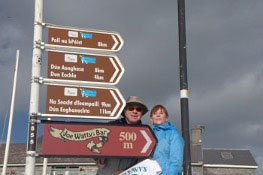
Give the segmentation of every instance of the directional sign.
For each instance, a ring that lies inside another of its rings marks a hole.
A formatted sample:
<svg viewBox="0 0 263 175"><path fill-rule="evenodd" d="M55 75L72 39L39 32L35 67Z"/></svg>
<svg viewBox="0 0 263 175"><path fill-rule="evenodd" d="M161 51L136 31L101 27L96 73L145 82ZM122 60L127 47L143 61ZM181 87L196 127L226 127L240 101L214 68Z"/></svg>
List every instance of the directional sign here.
<svg viewBox="0 0 263 175"><path fill-rule="evenodd" d="M87 86L83 87L65 86L52 85L48 85L47 88L46 111L47 115L43 115L41 116L58 117L86 118L109 119L117 119L125 106L125 101L121 95L118 89L114 88L91 87Z"/></svg>
<svg viewBox="0 0 263 175"><path fill-rule="evenodd" d="M64 27L60 27L48 26L48 44L62 46L81 48L85 48L89 49L98 50L111 51L116 52L120 50L123 45L123 40L119 34L119 33L115 32L103 31L96 30L76 29Z"/></svg>
<svg viewBox="0 0 263 175"><path fill-rule="evenodd" d="M55 123L47 122L44 126L44 131L42 143L42 152L43 156L72 156L95 157L108 157L106 156L115 157L149 157L153 151L157 142L155 137L150 127L146 125L137 126L129 125L122 125L90 123L62 123L57 122Z"/></svg>
<svg viewBox="0 0 263 175"><path fill-rule="evenodd" d="M70 53L54 52L48 51L48 78L53 79L65 80L90 82L100 84L107 84L111 85L117 84L124 72L124 69L118 58L116 56L112 56L93 54L76 54Z"/></svg>

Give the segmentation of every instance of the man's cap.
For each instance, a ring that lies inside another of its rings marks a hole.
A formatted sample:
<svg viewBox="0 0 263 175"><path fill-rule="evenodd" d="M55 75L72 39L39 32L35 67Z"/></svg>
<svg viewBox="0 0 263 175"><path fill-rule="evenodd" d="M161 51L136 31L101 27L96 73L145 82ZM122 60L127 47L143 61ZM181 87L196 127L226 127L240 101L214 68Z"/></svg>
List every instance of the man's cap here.
<svg viewBox="0 0 263 175"><path fill-rule="evenodd" d="M123 116L125 116L125 110L130 106L134 105L138 105L142 107L142 115L146 114L148 111L148 109L146 105L141 101L140 97L136 96L129 96L126 101L126 105L124 109L121 114Z"/></svg>

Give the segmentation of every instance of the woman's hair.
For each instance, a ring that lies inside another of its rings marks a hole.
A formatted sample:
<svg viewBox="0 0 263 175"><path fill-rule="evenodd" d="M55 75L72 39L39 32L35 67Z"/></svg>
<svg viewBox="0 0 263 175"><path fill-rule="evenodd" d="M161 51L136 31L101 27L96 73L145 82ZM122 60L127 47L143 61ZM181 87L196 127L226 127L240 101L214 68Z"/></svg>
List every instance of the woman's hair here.
<svg viewBox="0 0 263 175"><path fill-rule="evenodd" d="M150 113L150 117L152 117L153 114L160 109L167 115L165 116L169 116L168 113L167 109L162 105L158 104L159 105L155 105L152 109Z"/></svg>

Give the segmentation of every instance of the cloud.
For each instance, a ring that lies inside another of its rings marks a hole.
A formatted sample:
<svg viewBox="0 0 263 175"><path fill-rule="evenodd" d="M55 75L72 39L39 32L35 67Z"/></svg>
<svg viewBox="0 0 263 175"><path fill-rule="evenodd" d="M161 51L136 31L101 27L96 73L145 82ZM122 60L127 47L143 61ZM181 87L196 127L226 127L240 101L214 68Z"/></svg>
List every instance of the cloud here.
<svg viewBox="0 0 263 175"><path fill-rule="evenodd" d="M23 38L22 36L22 32L19 25L15 25L7 23L1 27L0 34L0 42L1 40L0 47L0 56L1 54L0 61L0 78L1 82L2 82L0 86L2 93L0 93L0 98L6 100L1 100L0 103L0 107L1 105L0 112L5 114L4 107L5 109L11 100L7 100L7 99L11 99L11 91L13 84L14 71L16 59L16 51L14 48L16 45L17 41L21 40ZM0 119L2 116L1 114Z"/></svg>
<svg viewBox="0 0 263 175"><path fill-rule="evenodd" d="M261 98L263 94L263 82L261 77L263 76L263 66L259 65L252 70L248 71L239 77L234 79L230 77L220 86L218 88L208 91L204 88L202 94L198 93L193 89L190 91L189 102L189 107L190 127L193 125L204 125L206 129L203 135L204 147L241 148L253 148L253 155L262 155L257 153L262 152L261 147L263 143L262 139L254 139L262 137L261 136L263 126L262 111L262 107L263 99ZM164 103L169 108L170 113L179 115L179 92L175 92Z"/></svg>
<svg viewBox="0 0 263 175"><path fill-rule="evenodd" d="M13 54L12 52L12 48L13 48L17 41L22 39L22 33L20 29L19 28L20 26L7 23L6 24L4 23L1 28L0 33L0 41L1 39L0 48L0 55L1 53L0 62L0 66L7 65L9 62L9 65L11 60L9 57L9 55Z"/></svg>
<svg viewBox="0 0 263 175"><path fill-rule="evenodd" d="M262 123L263 83L262 79L263 73L262 53L263 38L262 9L263 1L257 0L252 2L245 0L223 0L217 1L202 0L198 1L186 1L187 56L189 95L189 106L190 126L197 124L205 125L206 129L203 135L204 147L247 148L251 150L256 159L262 161L260 133L262 133ZM176 125L180 130L180 94L177 12L177 1L169 0L165 1L153 0L142 1L138 0L92 0L88 2L84 0L73 1L69 0L45 0L44 5L44 22L61 25L115 31L119 32L124 40L124 45L120 52L116 53L126 70L117 86L125 98L130 95L140 95L149 108L156 104L163 104L167 107L172 121L175 121ZM0 41L0 112L4 114L11 98L12 83L16 49L20 49L20 63L17 86L16 109L22 117L21 119L26 122L29 108L30 94L31 70L34 12L34 3L30 0L22 1L10 0L0 2L0 18L1 24ZM45 103L45 85L40 88L40 110L44 111ZM46 78L46 53L43 52L42 76ZM47 42L47 30L44 29L43 41ZM148 114L143 120L148 123ZM20 130L25 128L26 123L21 128L15 128Z"/></svg>

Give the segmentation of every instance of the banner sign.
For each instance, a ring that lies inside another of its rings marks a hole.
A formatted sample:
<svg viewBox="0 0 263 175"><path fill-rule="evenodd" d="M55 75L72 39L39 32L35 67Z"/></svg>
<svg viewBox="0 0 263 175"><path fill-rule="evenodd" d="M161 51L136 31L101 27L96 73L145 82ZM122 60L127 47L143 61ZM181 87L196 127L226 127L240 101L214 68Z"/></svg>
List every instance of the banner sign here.
<svg viewBox="0 0 263 175"><path fill-rule="evenodd" d="M146 125L137 126L127 125L102 124L100 123L61 123L48 122L44 124L44 131L42 143L42 156L62 156L67 157L67 156L90 157L149 157L153 151L157 142L155 137L150 127Z"/></svg>

